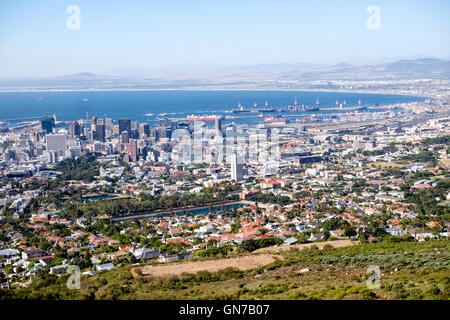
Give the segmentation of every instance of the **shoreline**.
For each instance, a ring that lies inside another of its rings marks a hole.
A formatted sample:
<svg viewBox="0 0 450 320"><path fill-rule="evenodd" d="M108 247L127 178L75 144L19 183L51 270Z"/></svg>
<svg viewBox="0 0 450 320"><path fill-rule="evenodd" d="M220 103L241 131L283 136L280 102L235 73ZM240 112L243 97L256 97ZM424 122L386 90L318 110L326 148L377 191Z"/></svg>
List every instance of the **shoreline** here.
<svg viewBox="0 0 450 320"><path fill-rule="evenodd" d="M140 88L125 88L103 89L35 89L37 90L27 89L22 90L18 89L4 90L6 89L0 89L0 93L35 93L58 92L119 92L164 91L275 91L298 92L312 92L335 93L373 94L374 95L392 95L433 99L439 99L428 95L422 95L399 93L392 91L387 91L372 92L357 90L342 90L306 89L284 88L199 88L193 87L195 88L148 88L144 89Z"/></svg>

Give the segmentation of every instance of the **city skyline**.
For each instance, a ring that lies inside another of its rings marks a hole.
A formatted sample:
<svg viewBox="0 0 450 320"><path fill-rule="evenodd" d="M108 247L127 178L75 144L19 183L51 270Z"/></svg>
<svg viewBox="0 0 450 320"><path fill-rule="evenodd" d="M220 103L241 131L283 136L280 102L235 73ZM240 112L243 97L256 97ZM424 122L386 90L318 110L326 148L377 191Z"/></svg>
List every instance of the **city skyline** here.
<svg viewBox="0 0 450 320"><path fill-rule="evenodd" d="M283 300L449 300L450 232L450 23L448 0L387 0L307 1L289 0L169 1L43 0L37 1L5 0L0 3L0 229L0 299L8 301L97 300L148 300L150 312L161 311L169 318L289 318L308 302L278 305ZM337 314L339 303L328 309Z"/></svg>

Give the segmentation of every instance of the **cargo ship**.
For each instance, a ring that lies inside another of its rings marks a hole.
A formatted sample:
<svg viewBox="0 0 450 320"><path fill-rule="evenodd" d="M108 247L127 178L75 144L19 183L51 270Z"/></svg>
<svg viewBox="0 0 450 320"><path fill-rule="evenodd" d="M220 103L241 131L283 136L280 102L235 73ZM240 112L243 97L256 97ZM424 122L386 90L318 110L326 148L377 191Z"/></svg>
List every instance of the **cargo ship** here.
<svg viewBox="0 0 450 320"><path fill-rule="evenodd" d="M267 107L267 102L265 108L257 108L257 104L255 103L253 108L246 109L239 103L237 109L232 109L231 111L227 111L225 112L238 113L249 113L268 112L274 112L275 110L275 109L271 107Z"/></svg>
<svg viewBox="0 0 450 320"><path fill-rule="evenodd" d="M265 118L264 123L271 124L285 124L289 122L289 120L287 119L277 119L271 118L273 119L266 119Z"/></svg>
<svg viewBox="0 0 450 320"><path fill-rule="evenodd" d="M361 106L361 101L359 98L358 102L358 106L352 107L346 107L346 103L345 99L342 103L338 103L340 102L336 101L336 107L326 108L320 108L321 111L336 111L347 112L358 111L367 109L367 106Z"/></svg>
<svg viewBox="0 0 450 320"><path fill-rule="evenodd" d="M284 106L275 108L277 112L302 112L317 111L319 110L318 103L318 99L316 102L317 106L312 106L298 105L297 98L296 96L295 98L293 107L292 105Z"/></svg>

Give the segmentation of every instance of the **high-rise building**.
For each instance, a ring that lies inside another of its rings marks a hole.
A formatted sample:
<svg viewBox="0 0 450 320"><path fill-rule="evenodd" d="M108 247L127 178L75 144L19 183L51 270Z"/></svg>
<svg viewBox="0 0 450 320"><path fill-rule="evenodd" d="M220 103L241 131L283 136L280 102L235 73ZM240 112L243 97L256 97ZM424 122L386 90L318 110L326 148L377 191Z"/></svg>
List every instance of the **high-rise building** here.
<svg viewBox="0 0 450 320"><path fill-rule="evenodd" d="M112 119L110 118L105 118L104 123L106 127L107 130L113 130L114 125Z"/></svg>
<svg viewBox="0 0 450 320"><path fill-rule="evenodd" d="M238 159L237 154L233 154L231 157L231 179L235 181L241 181L243 177L243 164L238 162Z"/></svg>
<svg viewBox="0 0 450 320"><path fill-rule="evenodd" d="M70 128L70 136L72 139L76 137L81 135L81 125L76 121L75 121L71 123Z"/></svg>
<svg viewBox="0 0 450 320"><path fill-rule="evenodd" d="M164 127L171 127L171 120L166 118L162 119L160 119L159 122L159 126Z"/></svg>
<svg viewBox="0 0 450 320"><path fill-rule="evenodd" d="M162 127L158 127L157 129L156 127L158 139L161 138L171 138L171 132L172 134L171 128Z"/></svg>
<svg viewBox="0 0 450 320"><path fill-rule="evenodd" d="M96 131L95 140L102 141L100 142L105 142L105 125L103 124L97 124L96 127Z"/></svg>
<svg viewBox="0 0 450 320"><path fill-rule="evenodd" d="M120 134L120 142L123 144L129 143L129 141L130 137L128 132L126 131L125 131Z"/></svg>
<svg viewBox="0 0 450 320"><path fill-rule="evenodd" d="M47 134L46 138L47 140L47 150L50 151L54 151L58 154L63 154L66 152L67 146L67 142L66 135L64 134Z"/></svg>
<svg viewBox="0 0 450 320"><path fill-rule="evenodd" d="M131 132L131 121L128 119L122 119L120 120L119 121L119 134L122 134L122 132L127 131L129 135Z"/></svg>
<svg viewBox="0 0 450 320"><path fill-rule="evenodd" d="M130 157L132 162L136 162L138 160L139 152L137 144L137 140L135 139L130 139Z"/></svg>
<svg viewBox="0 0 450 320"><path fill-rule="evenodd" d="M139 138L142 139L144 135L147 137L151 136L150 135L150 129L148 124L143 124L143 123L139 125Z"/></svg>
<svg viewBox="0 0 450 320"><path fill-rule="evenodd" d="M50 150L48 154L49 154L49 162L52 163L52 164L57 162L58 160L58 156L56 151L52 150Z"/></svg>
<svg viewBox="0 0 450 320"><path fill-rule="evenodd" d="M155 140L155 142L158 141L159 137L159 133L157 129L158 128L151 128L150 131L150 137L153 137Z"/></svg>
<svg viewBox="0 0 450 320"><path fill-rule="evenodd" d="M48 118L42 119L41 122L42 130L46 132L48 134L53 132L54 125L55 123L53 118L49 117Z"/></svg>
<svg viewBox="0 0 450 320"><path fill-rule="evenodd" d="M216 116L215 121L215 129L222 133L222 117L220 116Z"/></svg>

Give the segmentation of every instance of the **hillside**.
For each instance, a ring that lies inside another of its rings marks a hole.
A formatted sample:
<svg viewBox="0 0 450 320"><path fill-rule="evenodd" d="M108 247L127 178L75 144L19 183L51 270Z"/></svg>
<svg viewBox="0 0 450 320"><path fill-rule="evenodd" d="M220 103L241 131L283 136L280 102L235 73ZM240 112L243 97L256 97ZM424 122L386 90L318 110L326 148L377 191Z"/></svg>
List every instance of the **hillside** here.
<svg viewBox="0 0 450 320"><path fill-rule="evenodd" d="M131 272L131 267L123 267L109 272L81 278L81 290L68 290L65 285L68 276L57 277L48 274L34 280L29 288L0 291L0 297L4 299L24 298L29 299L216 299L431 299L450 299L450 240L436 240L423 242L390 242L358 244L354 246L334 248L326 246L322 249L315 247L298 251L294 249L278 253L274 252L276 260L270 264L243 271L233 268L229 268L212 273L204 271L193 274L184 273L179 277L174 275L154 276L145 276L140 272ZM366 272L368 267L376 265L381 268L381 285L379 289L369 289L365 283L370 274Z"/></svg>

